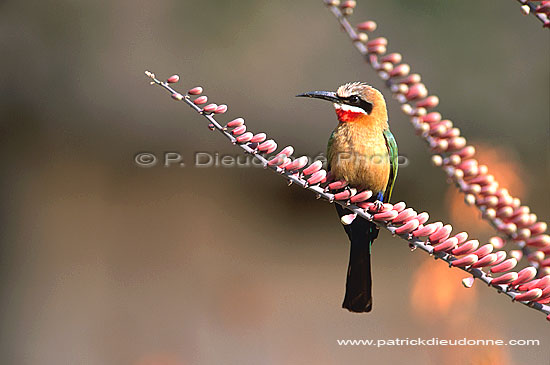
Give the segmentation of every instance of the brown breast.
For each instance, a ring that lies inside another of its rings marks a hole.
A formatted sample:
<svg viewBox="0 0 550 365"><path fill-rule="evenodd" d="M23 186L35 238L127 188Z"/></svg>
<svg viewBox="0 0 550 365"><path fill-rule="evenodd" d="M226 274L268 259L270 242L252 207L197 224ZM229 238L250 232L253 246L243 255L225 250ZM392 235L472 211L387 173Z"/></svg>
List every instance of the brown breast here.
<svg viewBox="0 0 550 365"><path fill-rule="evenodd" d="M357 123L340 123L334 131L334 136L328 159L331 167L331 171L336 179L343 179L352 185L360 188L372 190L375 193L385 190L388 182L390 170L390 165L389 156L384 136L382 132Z"/></svg>

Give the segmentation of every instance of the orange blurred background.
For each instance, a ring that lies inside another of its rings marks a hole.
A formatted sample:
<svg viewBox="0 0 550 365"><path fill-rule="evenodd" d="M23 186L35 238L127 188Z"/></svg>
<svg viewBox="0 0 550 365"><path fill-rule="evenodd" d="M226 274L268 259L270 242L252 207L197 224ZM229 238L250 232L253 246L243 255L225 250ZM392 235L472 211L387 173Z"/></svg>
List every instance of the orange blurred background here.
<svg viewBox="0 0 550 365"><path fill-rule="evenodd" d="M431 166L427 150L373 71L366 66L320 0L294 1L81 1L49 0L37 3L6 0L0 4L2 55L1 91L3 176L2 188L0 356L3 364L112 364L165 365L227 363L332 363L361 362L455 364L467 359L473 364L549 364L549 325L542 314L515 303L478 283L468 290L460 284L465 274L419 252L411 253L406 243L382 232L373 249L374 309L369 315L355 315L341 309L350 247L333 207L296 187L287 188L284 180L260 168L193 168L194 152L236 154L240 151L206 128L205 121L157 88L149 87L144 71L149 69L162 78L178 72L182 89L202 85L212 102L229 104L228 118L244 116L253 132L265 132L282 146L294 145L297 155L322 153L336 120L330 105L294 98L300 92L335 88L346 81L365 81L383 90L388 102L391 128L409 165L400 170L393 197L471 234L483 242L494 232L445 182L443 172ZM516 1L360 1L352 21L377 20L377 34L389 38L389 51L399 51L442 102L438 110L480 147L480 161L545 222L550 216L548 192L550 136L548 34L534 18L522 16ZM540 339L540 347L338 347L337 339L388 339L405 338ZM160 156L169 150L180 153L188 166L139 168L133 156L145 150Z"/></svg>

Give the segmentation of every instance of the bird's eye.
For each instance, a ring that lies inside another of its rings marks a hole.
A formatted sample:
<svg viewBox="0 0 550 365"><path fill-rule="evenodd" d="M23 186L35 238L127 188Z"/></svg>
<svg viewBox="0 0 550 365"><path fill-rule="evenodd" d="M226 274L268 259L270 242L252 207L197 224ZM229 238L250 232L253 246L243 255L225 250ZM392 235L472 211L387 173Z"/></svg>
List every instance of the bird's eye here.
<svg viewBox="0 0 550 365"><path fill-rule="evenodd" d="M354 104L359 104L360 100L360 98L356 95L352 95L349 97L349 101Z"/></svg>

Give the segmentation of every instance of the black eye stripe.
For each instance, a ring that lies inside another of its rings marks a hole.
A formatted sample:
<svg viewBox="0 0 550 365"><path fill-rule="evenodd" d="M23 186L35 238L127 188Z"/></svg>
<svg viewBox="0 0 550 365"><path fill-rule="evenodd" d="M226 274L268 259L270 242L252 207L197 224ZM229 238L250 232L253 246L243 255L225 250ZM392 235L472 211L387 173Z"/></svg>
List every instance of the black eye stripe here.
<svg viewBox="0 0 550 365"><path fill-rule="evenodd" d="M365 101L356 95L352 95L348 97L343 99L344 100L346 104L353 106L359 107L364 110L368 115L372 112L373 106L372 104L366 101Z"/></svg>

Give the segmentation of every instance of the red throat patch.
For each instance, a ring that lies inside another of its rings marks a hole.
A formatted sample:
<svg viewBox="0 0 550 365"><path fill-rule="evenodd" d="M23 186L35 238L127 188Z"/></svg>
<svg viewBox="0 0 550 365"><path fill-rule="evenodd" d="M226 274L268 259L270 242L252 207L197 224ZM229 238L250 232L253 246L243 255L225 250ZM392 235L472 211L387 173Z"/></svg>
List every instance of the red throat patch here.
<svg viewBox="0 0 550 365"><path fill-rule="evenodd" d="M363 113L340 109L336 109L336 113L339 121L342 122L351 122L356 120L360 117L364 115Z"/></svg>

